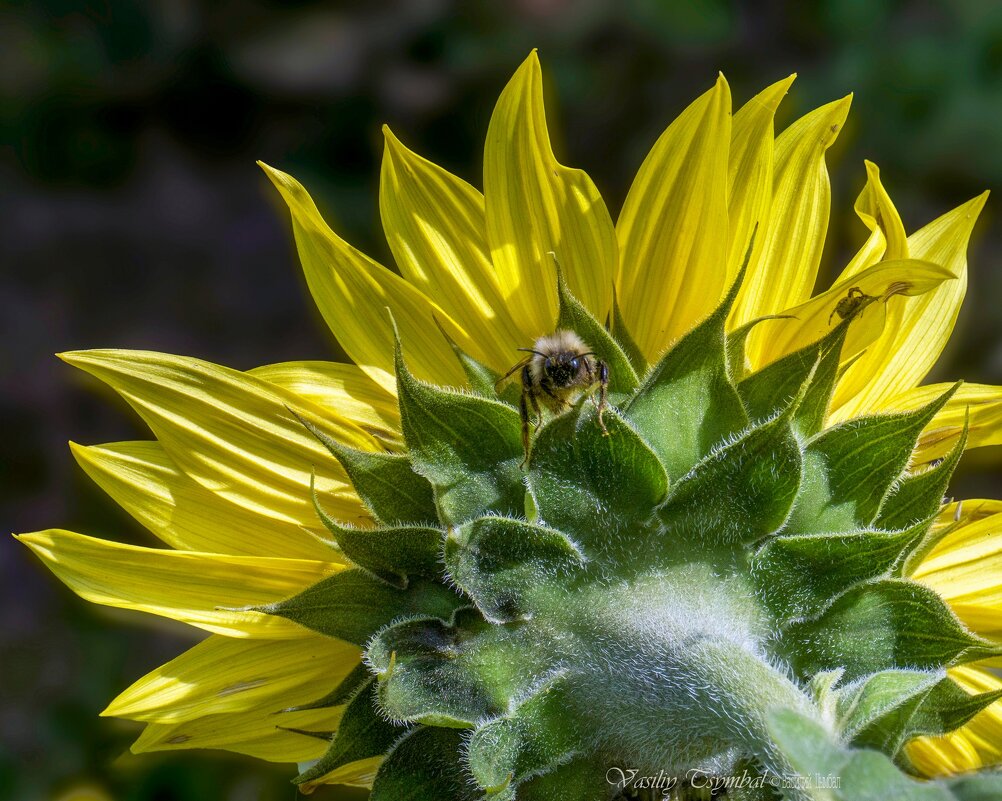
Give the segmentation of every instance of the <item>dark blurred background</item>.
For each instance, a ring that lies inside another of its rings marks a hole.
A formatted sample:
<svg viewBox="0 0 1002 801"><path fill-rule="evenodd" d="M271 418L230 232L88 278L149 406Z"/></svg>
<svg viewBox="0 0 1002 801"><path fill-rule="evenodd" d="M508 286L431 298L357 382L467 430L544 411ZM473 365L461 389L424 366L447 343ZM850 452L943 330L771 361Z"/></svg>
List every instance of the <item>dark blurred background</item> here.
<svg viewBox="0 0 1002 801"><path fill-rule="evenodd" d="M65 445L70 438L87 444L147 436L129 412L51 356L65 349L113 346L186 353L241 368L290 359L328 358L339 354L305 293L283 209L253 161L260 158L300 177L345 238L389 263L375 201L383 121L413 148L478 185L483 141L494 99L531 47L539 47L551 94L550 123L564 162L590 171L615 213L645 152L669 120L724 70L738 105L766 84L797 70L800 76L779 114L779 128L817 104L856 91L851 121L830 155L835 199L823 281L831 276L864 235L850 208L864 180L862 158L876 160L910 230L1002 180L1002 4L976 0L691 1L510 0L506 2L258 2L9 0L0 5L0 362L0 498L3 527L16 532L58 525L139 544L151 539L79 474ZM223 755L202 754L132 757L126 751L138 728L96 716L118 691L195 640L191 632L88 606L60 586L25 552L8 539L0 547L0 799L294 799L289 769ZM972 287L954 341L933 378L1002 383L1002 275L996 198L990 202L971 253ZM956 494L999 496L998 453L969 457ZM331 788L317 798L354 797Z"/></svg>

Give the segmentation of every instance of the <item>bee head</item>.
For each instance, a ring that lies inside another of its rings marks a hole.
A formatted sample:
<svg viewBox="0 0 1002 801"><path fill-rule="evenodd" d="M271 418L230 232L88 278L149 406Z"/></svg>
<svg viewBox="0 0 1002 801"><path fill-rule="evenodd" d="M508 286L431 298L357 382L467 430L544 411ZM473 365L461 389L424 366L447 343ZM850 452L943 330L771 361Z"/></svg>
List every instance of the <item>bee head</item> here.
<svg viewBox="0 0 1002 801"><path fill-rule="evenodd" d="M584 367L586 356L574 352L562 352L546 357L542 370L556 387L566 387L575 383Z"/></svg>

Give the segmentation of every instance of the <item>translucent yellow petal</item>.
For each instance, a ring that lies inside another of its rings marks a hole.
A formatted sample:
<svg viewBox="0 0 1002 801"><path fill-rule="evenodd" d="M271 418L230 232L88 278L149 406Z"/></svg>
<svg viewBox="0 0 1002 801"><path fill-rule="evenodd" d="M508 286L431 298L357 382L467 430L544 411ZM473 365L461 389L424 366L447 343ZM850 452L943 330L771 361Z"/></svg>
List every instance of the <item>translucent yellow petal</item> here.
<svg viewBox="0 0 1002 801"><path fill-rule="evenodd" d="M345 352L374 380L390 392L396 391L393 373L393 331L387 308L393 313L411 369L420 377L438 383L459 386L466 384L465 376L448 343L439 330L435 320L465 349L472 350L472 345L465 331L439 306L405 280L349 245L327 226L305 188L292 177L266 165L261 165L289 206L297 247L308 285L319 310Z"/></svg>
<svg viewBox="0 0 1002 801"><path fill-rule="evenodd" d="M912 577L937 591L971 629L985 636L998 637L1002 634L1002 514L996 514L959 527L947 535L916 569Z"/></svg>
<svg viewBox="0 0 1002 801"><path fill-rule="evenodd" d="M842 355L846 359L856 354L878 338L884 326L886 304L906 302L901 296L909 297L923 294L952 279L952 274L935 264L908 259L880 263L834 286L827 291L797 306L781 310L784 319L766 319L754 327L753 332L760 334L767 345L761 352L763 361L757 362L749 357L753 367L759 367L819 340L829 332L840 318L834 312L839 301L848 296L850 288L857 288L866 295L877 298L854 317L849 329Z"/></svg>
<svg viewBox="0 0 1002 801"><path fill-rule="evenodd" d="M733 277L740 268L756 226L765 229L772 200L773 182L774 114L796 76L792 75L773 84L755 96L739 109L733 118L728 173L728 215L730 224L728 257L728 278ZM756 236L753 261L764 245L764 237ZM741 289L736 304L741 305Z"/></svg>
<svg viewBox="0 0 1002 801"><path fill-rule="evenodd" d="M939 357L953 329L967 286L966 247L974 224L987 198L985 193L908 237L907 251L913 256L942 265L956 276L956 280L947 282L926 294L892 310L884 335L866 355L843 376L832 402L833 408L838 410L834 419L844 419L864 411L880 408L892 397L916 385L928 372Z"/></svg>
<svg viewBox="0 0 1002 801"><path fill-rule="evenodd" d="M350 421L382 443L391 445L395 451L402 443L399 409L396 397L374 381L356 365L324 361L296 361L268 365L252 369L249 374L284 388L306 399L330 413L341 416Z"/></svg>
<svg viewBox="0 0 1002 801"><path fill-rule="evenodd" d="M336 730L344 707L335 707L330 709L312 710L276 715L271 708L257 708L246 712L206 716L194 720L171 724L149 723L132 747L133 753L191 749L220 749L248 755L267 761L297 763L319 758L327 749L328 741L284 729L292 728L319 732Z"/></svg>
<svg viewBox="0 0 1002 801"><path fill-rule="evenodd" d="M330 692L359 663L360 652L357 647L329 638L304 632L302 637L284 640L238 639L213 635L176 658L141 678L116 698L101 715L162 723L177 723L208 715L242 712L260 707L275 711L313 702Z"/></svg>
<svg viewBox="0 0 1002 801"><path fill-rule="evenodd" d="M614 227L601 195L585 172L563 166L554 157L547 132L540 65L536 53L532 52L505 87L492 114L485 145L484 172L487 240L502 293L521 330L535 337L553 330L557 312L555 270L550 252L555 253L569 286L575 296L601 320L611 307L612 284L616 272L617 246Z"/></svg>
<svg viewBox="0 0 1002 801"><path fill-rule="evenodd" d="M731 137L731 96L726 80L721 75L713 88L694 101L661 135L641 166L630 189L617 224L620 247L619 272L616 283L618 301L628 329L647 359L654 360L666 347L716 307L726 282L728 243L727 193L729 152Z"/></svg>
<svg viewBox="0 0 1002 801"><path fill-rule="evenodd" d="M763 240L761 250L749 268L741 301L732 318L736 325L801 304L809 297L814 285L826 235L830 209L830 184L825 163L825 152L835 140L845 121L851 100L849 96L812 111L789 126L776 140L774 154L774 189L768 224L756 235ZM753 364L763 363L769 348L769 338L764 332L754 329L747 343L748 354Z"/></svg>
<svg viewBox="0 0 1002 801"><path fill-rule="evenodd" d="M409 150L384 126L385 144L380 183L379 203L383 227L396 263L402 275L459 322L471 337L472 355L498 371L508 368L515 348L523 345L532 334L519 329L501 292L486 240L486 222L483 196L469 184Z"/></svg>
<svg viewBox="0 0 1002 801"><path fill-rule="evenodd" d="M290 409L308 417L337 440L368 450L382 449L379 443L356 425L280 387L253 376L196 359L142 351L96 350L61 354L64 360L94 375L118 391L149 425L173 462L198 484L249 511L288 525L316 526L317 516L309 494L310 473L315 467L319 491L332 514L358 516L364 512L338 461L306 430Z"/></svg>
<svg viewBox="0 0 1002 801"><path fill-rule="evenodd" d="M940 411L935 415L921 435L913 461L917 466L942 457L950 451L963 430L965 419L969 419L967 448L1002 444L1002 387L987 385L964 383ZM881 408L890 411L901 411L920 408L944 393L952 384L943 383L918 387L901 393L882 404Z"/></svg>
<svg viewBox="0 0 1002 801"><path fill-rule="evenodd" d="M298 524L286 523L263 516L225 499L194 481L178 469L158 442L138 441L85 447L70 443L73 455L90 477L121 506L156 536L169 545L180 550L264 556L279 554L287 557L326 560L330 559L332 550ZM314 527L316 535L323 532L318 520Z"/></svg>
<svg viewBox="0 0 1002 801"><path fill-rule="evenodd" d="M53 529L16 537L39 556L49 569L74 592L91 602L163 616L216 633L235 637L300 638L306 630L283 618L234 608L271 603L292 596L342 568L339 564L310 560L226 555L143 548Z"/></svg>
<svg viewBox="0 0 1002 801"><path fill-rule="evenodd" d="M382 755L346 764L311 782L304 783L300 788L302 793L311 793L315 788L325 784L339 784L366 787L372 786L376 773L384 758Z"/></svg>
<svg viewBox="0 0 1002 801"><path fill-rule="evenodd" d="M836 283L859 273L883 259L890 260L909 258L907 238L903 223L898 212L880 179L879 168L873 162L865 161L867 181L854 206L856 213L870 231L869 237L838 278Z"/></svg>
<svg viewBox="0 0 1002 801"><path fill-rule="evenodd" d="M920 771L927 776L949 775L999 764L1002 760L1002 703L995 702L982 711L960 729L952 733L939 737L921 737L906 745L906 753ZM995 691L1002 688L1002 680L987 670L976 666L965 665L952 668L948 671L951 678L971 694Z"/></svg>

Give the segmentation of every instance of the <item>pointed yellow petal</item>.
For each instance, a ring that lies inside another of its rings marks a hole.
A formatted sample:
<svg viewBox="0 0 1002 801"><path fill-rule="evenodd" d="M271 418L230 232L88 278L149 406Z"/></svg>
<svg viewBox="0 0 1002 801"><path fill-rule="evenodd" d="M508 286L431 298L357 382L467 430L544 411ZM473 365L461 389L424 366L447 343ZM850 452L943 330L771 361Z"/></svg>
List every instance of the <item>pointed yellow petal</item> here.
<svg viewBox="0 0 1002 801"><path fill-rule="evenodd" d="M170 618L213 632L235 637L299 638L306 630L283 618L250 611L234 611L234 608L272 603L292 596L342 568L339 564L310 560L222 555L143 548L85 536L55 529L18 536L60 580L85 600L118 608L133 609Z"/></svg>
<svg viewBox="0 0 1002 801"><path fill-rule="evenodd" d="M884 328L885 304L904 302L900 296L909 297L926 293L953 277L950 272L934 264L908 259L880 263L797 306L781 310L782 318L764 320L754 327L752 334L760 334L765 345L760 351L760 361L750 360L756 368L817 341L827 334L838 321L836 306L853 288L879 300L871 303L855 316L848 332L842 355L845 360L858 353L876 339Z"/></svg>
<svg viewBox="0 0 1002 801"><path fill-rule="evenodd" d="M553 331L557 312L555 270L550 252L555 253L572 293L601 320L611 306L612 283L616 272L617 246L612 220L596 187L583 171L562 166L555 159L548 139L539 61L534 51L523 63L503 91L494 110L487 133L484 162L487 238L502 293L521 330L535 337Z"/></svg>
<svg viewBox="0 0 1002 801"><path fill-rule="evenodd" d="M815 283L828 225L830 206L830 184L825 162L825 152L835 140L845 121L851 101L851 95L812 111L789 126L776 140L774 155L774 188L768 223L757 235L763 239L762 249L754 263L749 266L741 303L732 318L736 325L801 304L809 297ZM754 365L763 362L769 343L768 335L756 328L750 336L747 345L748 356Z"/></svg>
<svg viewBox="0 0 1002 801"><path fill-rule="evenodd" d="M917 466L942 457L951 450L962 431L969 413L969 427L967 449L1002 444L1002 387L987 385L964 383L931 421L921 435L913 461ZM883 403L881 408L890 411L902 411L919 408L929 403L948 389L952 384L944 383L918 387L904 392Z"/></svg>
<svg viewBox="0 0 1002 801"><path fill-rule="evenodd" d="M244 712L206 716L194 720L171 724L149 723L131 749L133 753L190 749L220 749L248 755L267 761L295 763L316 759L323 755L329 744L324 740L278 727L320 732L336 730L344 707L276 714L277 709L258 708Z"/></svg>
<svg viewBox="0 0 1002 801"><path fill-rule="evenodd" d="M947 535L916 569L912 577L936 590L971 629L985 636L998 637L1002 634L1002 515L993 515L960 527Z"/></svg>
<svg viewBox="0 0 1002 801"><path fill-rule="evenodd" d="M836 419L842 419L881 407L892 397L916 385L929 371L940 355L953 329L967 286L966 249L972 228L987 198L985 193L910 236L906 248L912 256L939 264L955 275L957 279L945 283L931 292L897 307L885 330L885 335L842 377L832 403Z"/></svg>
<svg viewBox="0 0 1002 801"><path fill-rule="evenodd" d="M180 471L158 442L137 441L86 447L71 443L71 449L76 460L92 479L120 505L156 536L175 549L216 553L267 556L281 554L286 557L325 560L331 559L331 549L298 524L285 523L259 514L231 502L205 488ZM324 533L319 519L311 530L318 535Z"/></svg>
<svg viewBox="0 0 1002 801"><path fill-rule="evenodd" d="M384 126L385 144L380 183L379 203L384 230L398 268L405 278L459 322L471 337L472 355L496 370L508 369L513 349L525 343L532 333L518 328L502 295L486 241L486 224L483 196L470 185L408 149Z"/></svg>
<svg viewBox="0 0 1002 801"><path fill-rule="evenodd" d="M796 77L792 75L771 85L751 99L733 117L728 174L728 215L730 223L728 257L728 278L733 277L740 268L756 225L764 231L767 225L773 190L774 113ZM764 244L764 236L757 234L752 260L755 264ZM742 290L739 290L737 306L741 305Z"/></svg>
<svg viewBox="0 0 1002 801"><path fill-rule="evenodd" d="M173 462L198 484L253 513L289 524L315 528L318 519L309 494L311 470L316 469L318 491L332 514L362 515L362 508L340 465L289 410L307 416L339 442L369 450L382 449L379 443L356 425L310 403L306 399L253 376L196 359L142 351L96 350L62 354L61 358L103 380L122 395L151 428Z"/></svg>
<svg viewBox="0 0 1002 801"><path fill-rule="evenodd" d="M906 745L906 753L920 771L928 777L948 775L1000 764L1002 760L1002 703L995 702L983 710L960 729L944 736L919 738ZM949 676L971 694L996 691L1002 687L1002 680L987 670L974 665L965 665L952 668L948 671Z"/></svg>
<svg viewBox="0 0 1002 801"><path fill-rule="evenodd" d="M403 445L398 402L395 395L388 392L373 380L356 365L324 361L294 361L263 366L249 370L249 374L284 388L306 399L332 414L344 417L381 442L395 447Z"/></svg>
<svg viewBox="0 0 1002 801"><path fill-rule="evenodd" d="M728 159L731 136L731 98L727 82L720 75L714 87L695 101L664 131L641 166L626 199L616 227L621 246L617 294L627 328L646 357L652 361L671 343L716 307L726 282L728 239L727 199Z"/></svg>
<svg viewBox="0 0 1002 801"><path fill-rule="evenodd" d="M334 639L304 632L301 638L283 640L237 639L213 635L176 658L141 678L116 698L101 715L162 723L179 723L208 715L241 712L263 707L274 711L311 703L325 696L359 663L359 648Z"/></svg>
<svg viewBox="0 0 1002 801"><path fill-rule="evenodd" d="M465 331L440 307L401 277L380 265L338 237L323 220L312 199L301 184L290 176L266 165L261 165L289 206L298 250L309 288L320 311L334 335L349 357L387 391L395 392L393 369L393 329L387 307L392 312L412 370L421 378L455 386L466 385L465 376L449 345L436 326L436 319L464 349L472 349Z"/></svg>

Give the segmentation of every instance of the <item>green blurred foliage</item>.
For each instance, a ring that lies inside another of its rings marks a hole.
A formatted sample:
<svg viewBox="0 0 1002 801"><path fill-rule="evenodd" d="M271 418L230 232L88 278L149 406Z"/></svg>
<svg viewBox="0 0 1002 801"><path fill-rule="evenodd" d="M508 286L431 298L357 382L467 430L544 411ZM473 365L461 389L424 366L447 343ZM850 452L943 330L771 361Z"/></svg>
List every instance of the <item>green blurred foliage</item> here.
<svg viewBox="0 0 1002 801"><path fill-rule="evenodd" d="M1002 4L973 0L768 0L760 2L630 0L384 1L322 3L172 0L10 0L0 7L0 235L7 246L0 297L3 458L0 462L0 496L10 530L60 526L147 545L152 541L75 472L64 441L94 442L147 436L135 419L49 358L56 349L106 345L186 352L240 367L287 359L337 356L301 287L284 217L252 162L259 157L301 177L346 238L388 263L375 203L383 121L413 148L479 185L478 164L493 101L531 47L539 47L552 98L550 123L561 159L590 171L615 211L647 149L667 123L723 69L739 102L792 71L801 74L780 114L780 127L814 106L855 90L850 126L833 152L833 228L825 260L829 276L864 235L850 208L864 180L863 157L875 160L910 229L1002 180ZM50 580L19 548L0 546L0 593L5 609L0 637L0 799L53 799L76 786L101 788L114 799L293 799L289 769L224 755L124 756L137 727L96 716L116 692L193 641L173 628L137 626L138 617L95 611ZM936 379L963 375L982 382L1002 383L1002 319L995 310L1002 291L997 227L972 253L974 287L961 319L962 329ZM962 477L962 494L997 494L998 471ZM359 797L333 788L316 798Z"/></svg>

